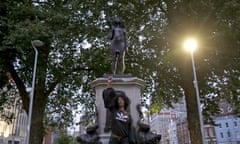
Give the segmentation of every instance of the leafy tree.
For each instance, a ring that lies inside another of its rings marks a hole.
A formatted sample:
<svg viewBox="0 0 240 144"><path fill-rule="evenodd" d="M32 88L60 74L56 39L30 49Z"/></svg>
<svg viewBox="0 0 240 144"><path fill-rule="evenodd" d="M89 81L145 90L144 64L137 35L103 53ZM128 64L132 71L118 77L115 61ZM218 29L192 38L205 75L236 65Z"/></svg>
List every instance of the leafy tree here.
<svg viewBox="0 0 240 144"><path fill-rule="evenodd" d="M5 11L5 15L1 16L1 20L5 22L5 31L1 31L4 35L1 41L1 50L5 52L9 50L13 50L11 55L6 55L7 59L1 57L2 62L1 64L6 71L10 72L16 84L23 102L23 108L28 112L29 98L26 88L31 86L32 69L34 57L33 50L30 41L38 39L44 42L44 46L37 48L39 53L36 85L33 106L33 110L31 132L31 139L30 143L41 143L44 133L44 126L52 125L62 127L72 122L71 112L79 103L83 103L90 107L94 107L94 100L89 90L88 82L106 73L110 67L110 61L107 57L108 51L108 45L104 36L107 32L105 27L106 21L104 14L104 10L108 11L110 9L114 14L125 15L129 12L127 8L119 12L119 8L126 6L132 9L131 17L124 18L125 21L128 21L138 13L142 13L143 18L150 19L149 15L157 10L154 9L148 12L147 8L143 9L147 4L141 2L138 9L131 7L139 3L132 3L130 6L129 3L118 3L108 7L102 7L101 3L90 1L78 2L80 1L37 1L31 2L21 1L17 2L11 1L4 1ZM143 25L148 21L141 21L139 17L135 22L135 26L128 23L127 26L130 30L129 33L134 32L138 32L128 36L131 43L129 54L127 61L128 67L127 72L137 74L136 71L143 70L145 65L141 65L141 58L147 59L151 56L147 53L155 53L150 49L142 53L137 44L135 46L134 41L138 42L138 36L142 29L138 22ZM148 74L155 75L146 67L148 73L137 76L148 78ZM91 48L83 48L85 41L91 44ZM145 12L150 14L145 16ZM149 89L151 84L149 79ZM150 29L151 25L146 28ZM150 33L145 34L150 36Z"/></svg>
<svg viewBox="0 0 240 144"><path fill-rule="evenodd" d="M33 50L31 44L31 40L39 39L44 42L44 46L37 48L39 52L37 71L36 88L34 94L31 133L30 138L30 143L41 144L44 134L44 127L46 126L58 124L59 127L63 127L70 124L72 121L72 110L78 106L79 102L88 104L85 97L90 95L84 95L80 96L81 85L85 83L81 80L83 76L88 75L92 70L86 66L84 57L81 57L82 53L92 53L87 50L82 50L81 44L79 48L79 46L90 32L95 32L99 30L96 27L86 22L88 8L81 9L82 5L87 7L88 3L81 4L77 1L33 1L31 2L22 0L24 1L3 1L1 4L4 15L1 15L1 22L5 22L1 26L1 52L5 52L4 58L1 55L1 66L12 75L20 94L23 103L23 107L28 113L29 99L29 95L26 88L31 86L32 71L34 56ZM88 32L89 28L94 30Z"/></svg>
<svg viewBox="0 0 240 144"><path fill-rule="evenodd" d="M68 135L66 132L61 131L56 139L55 144L77 144L76 138L73 137Z"/></svg>
<svg viewBox="0 0 240 144"><path fill-rule="evenodd" d="M236 64L240 64L238 60L239 54L239 49L237 37L235 36L226 35L227 32L231 33L237 29L229 26L229 21L225 22L225 26L223 27L222 21L231 18L236 17L237 8L231 10L231 17L223 10L230 10L230 7L234 7L239 4L237 1L207 1L203 0L199 1L191 0L193 1L186 0L178 1L172 2L174 1L163 0L161 3L161 8L168 18L167 34L168 46L171 50L172 56L175 56L171 60L178 68L180 74L181 80L180 84L183 89L186 96L188 117L190 131L191 141L195 143L202 143L200 131L199 120L195 93L193 87L192 80L189 76L193 75L192 74L191 60L189 55L185 55L180 51L184 38L188 36L197 37L200 43L199 48L200 50L196 52L195 57L199 82L200 92L204 106L205 113L211 116L218 112L217 104L218 100L213 95L209 98L203 97L206 95L215 91L222 92L222 89L215 89L214 91L209 89L209 80L218 74L218 77L226 77L226 74L222 73L225 71L233 71L237 74L239 74L239 68L236 68ZM235 83L227 84L238 86L239 84ZM234 18L233 22L238 22L238 20ZM236 91L236 87L231 90Z"/></svg>
<svg viewBox="0 0 240 144"><path fill-rule="evenodd" d="M195 95L191 77L192 73L191 61L189 55L181 51L183 36L194 35L199 38L201 50L195 56L201 96L212 91L208 83L214 75L221 76L225 70L229 77L234 73L233 77L229 78L228 84L235 92L239 84L239 58L239 40L238 33L239 21L235 13L239 11L236 6L240 3L235 0L228 1L182 0L174 1L170 0L148 1L128 1L124 2L103 0L104 1L79 1L75 0L67 1L26 1L22 0L17 2L11 1L1 1L1 28L0 51L6 53L0 57L0 64L3 69L10 72L16 84L23 102L23 108L28 112L29 98L26 89L31 83L34 54L30 41L38 39L44 42L44 46L38 48L39 54L36 85L33 107L33 111L31 131L31 143L41 143L45 126L51 125L64 127L72 122L72 111L80 103L84 104L90 112L94 110L94 98L88 84L92 80L110 71L109 43L105 36L109 30L105 21L107 17L121 16L125 22L129 40L129 50L126 56L126 72L144 79L147 83L143 96L152 99L153 107L166 105L170 106L172 101L177 101L179 96L186 95L191 141L201 143L201 139ZM215 103L215 99L202 99L208 112L216 113L217 109L210 109ZM88 48L83 44L88 43L92 45ZM231 58L228 62L224 58Z"/></svg>

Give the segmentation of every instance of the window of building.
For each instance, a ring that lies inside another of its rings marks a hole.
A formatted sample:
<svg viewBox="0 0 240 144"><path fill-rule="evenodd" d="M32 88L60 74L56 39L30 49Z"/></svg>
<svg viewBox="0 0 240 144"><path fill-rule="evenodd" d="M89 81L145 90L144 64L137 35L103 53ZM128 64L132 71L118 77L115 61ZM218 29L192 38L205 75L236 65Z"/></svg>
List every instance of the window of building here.
<svg viewBox="0 0 240 144"><path fill-rule="evenodd" d="M219 128L223 128L222 127L221 123L217 124L219 125Z"/></svg>
<svg viewBox="0 0 240 144"><path fill-rule="evenodd" d="M8 141L8 144L20 144L20 142L18 141L13 141L15 142L11 141Z"/></svg>
<svg viewBox="0 0 240 144"><path fill-rule="evenodd" d="M224 137L222 131L220 134L222 139Z"/></svg>
<svg viewBox="0 0 240 144"><path fill-rule="evenodd" d="M228 137L231 137L231 134L229 130L227 133Z"/></svg>
<svg viewBox="0 0 240 144"><path fill-rule="evenodd" d="M229 127L228 123L226 121L226 127Z"/></svg>
<svg viewBox="0 0 240 144"><path fill-rule="evenodd" d="M237 127L237 121L234 121L234 126Z"/></svg>
<svg viewBox="0 0 240 144"><path fill-rule="evenodd" d="M214 129L209 129L209 135L210 137L214 137L214 132L213 134Z"/></svg>
<svg viewBox="0 0 240 144"><path fill-rule="evenodd" d="M209 130L209 128L206 128L204 133L205 135L205 137L210 137Z"/></svg>
<svg viewBox="0 0 240 144"><path fill-rule="evenodd" d="M236 137L239 138L240 138L240 132L236 132Z"/></svg>

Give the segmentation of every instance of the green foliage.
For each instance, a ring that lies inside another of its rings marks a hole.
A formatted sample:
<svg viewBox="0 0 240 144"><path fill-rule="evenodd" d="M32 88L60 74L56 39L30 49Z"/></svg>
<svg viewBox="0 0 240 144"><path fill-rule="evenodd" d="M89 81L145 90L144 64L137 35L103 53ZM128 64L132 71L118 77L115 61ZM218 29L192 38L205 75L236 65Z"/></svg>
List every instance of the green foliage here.
<svg viewBox="0 0 240 144"><path fill-rule="evenodd" d="M89 85L91 81L105 73L110 73L110 60L109 41L106 37L108 30L106 18L110 17L121 16L125 23L128 36L129 46L125 61L126 65L126 72L145 80L147 84L143 94L143 99L151 99L152 107L159 108L166 106L171 106L171 102L176 102L183 94L182 80L192 78L181 75L180 70L184 64L183 59L188 56L181 51L183 39L189 35L193 35L199 39L199 46L200 50L195 53L195 58L201 96L205 107L206 115L212 115L217 113L216 103L220 98L204 98L205 95L214 93L219 94L224 91L233 94L222 98L226 98L238 108L239 103L236 99L239 94L239 25L239 4L238 0L207 1L203 0L197 1L182 0L178 1L161 0L157 1L127 1L123 2L117 1L81 1L77 0L61 1L23 1L1 1L0 32L0 67L6 71L11 71L18 87L23 103L27 108L29 100L26 95L26 88L31 86L34 56L34 52L31 45L31 40L40 39L46 44L38 49L39 53L36 89L37 104L42 104L45 110L44 117L45 124L61 127L70 126L73 122L73 111L79 108L79 105L84 105L86 112L93 116L95 111L94 94ZM227 84L223 81L217 80L227 78ZM92 45L86 49L86 43ZM219 87L214 87L215 83L219 83ZM15 50L10 55L9 50ZM14 70L9 68L14 66Z"/></svg>
<svg viewBox="0 0 240 144"><path fill-rule="evenodd" d="M54 143L55 144L77 144L76 138L73 137L68 135L66 132L60 132Z"/></svg>
<svg viewBox="0 0 240 144"><path fill-rule="evenodd" d="M21 104L22 106L21 100L18 93L16 88L15 86L10 84L6 84L1 90L0 88L0 110L1 112L0 119L3 120L9 124L13 122L13 121L16 117L15 116L16 110L17 108L20 112L22 109Z"/></svg>
<svg viewBox="0 0 240 144"><path fill-rule="evenodd" d="M239 20L238 16L239 10L238 6L239 2L235 0L227 1L207 1L203 0L199 1L189 1L185 0L173 2L163 0L161 5L159 6L164 14L167 16L167 23L166 32L167 43L163 43L169 49L169 53L165 55L172 64L178 69L185 65L183 58L188 56L181 50L184 39L188 37L195 37L198 41L198 48L194 54L194 57L196 65L196 69L199 83L200 93L202 100L206 107L206 113L210 112L212 115L218 112L218 109L213 109L210 107L215 107L219 99L228 99L230 94L229 93L234 93L234 97L237 97L237 93L239 85L239 49ZM205 95L214 94L218 94L218 98L206 98ZM174 75L183 79L187 79L187 77L183 77L175 74ZM220 79L229 79L227 83ZM219 94L224 92L224 98ZM216 87L212 85L219 85Z"/></svg>

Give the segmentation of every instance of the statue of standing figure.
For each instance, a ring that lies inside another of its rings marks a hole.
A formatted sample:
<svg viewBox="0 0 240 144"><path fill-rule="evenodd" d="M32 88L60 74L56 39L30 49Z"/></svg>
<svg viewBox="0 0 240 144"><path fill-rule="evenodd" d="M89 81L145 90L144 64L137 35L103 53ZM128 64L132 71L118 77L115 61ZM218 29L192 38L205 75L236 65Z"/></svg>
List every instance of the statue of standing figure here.
<svg viewBox="0 0 240 144"><path fill-rule="evenodd" d="M116 74L117 68L115 67L119 67L119 70L120 74L123 74L125 69L124 59L125 53L127 49L127 37L125 28L124 23L120 17L117 17L113 20L109 20L107 21L110 26L111 30L108 34L108 38L112 40L111 43L111 47L110 45L111 51L111 55L112 59L111 66L112 74Z"/></svg>

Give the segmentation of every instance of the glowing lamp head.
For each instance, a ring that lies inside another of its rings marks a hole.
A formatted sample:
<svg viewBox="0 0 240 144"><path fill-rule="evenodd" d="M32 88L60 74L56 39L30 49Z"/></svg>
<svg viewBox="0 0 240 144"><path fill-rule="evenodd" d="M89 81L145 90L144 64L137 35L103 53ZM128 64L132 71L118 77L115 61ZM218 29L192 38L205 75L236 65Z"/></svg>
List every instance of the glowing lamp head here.
<svg viewBox="0 0 240 144"><path fill-rule="evenodd" d="M184 44L184 48L188 51L192 52L196 49L197 45L197 44L196 40L192 39L189 39L185 41Z"/></svg>

